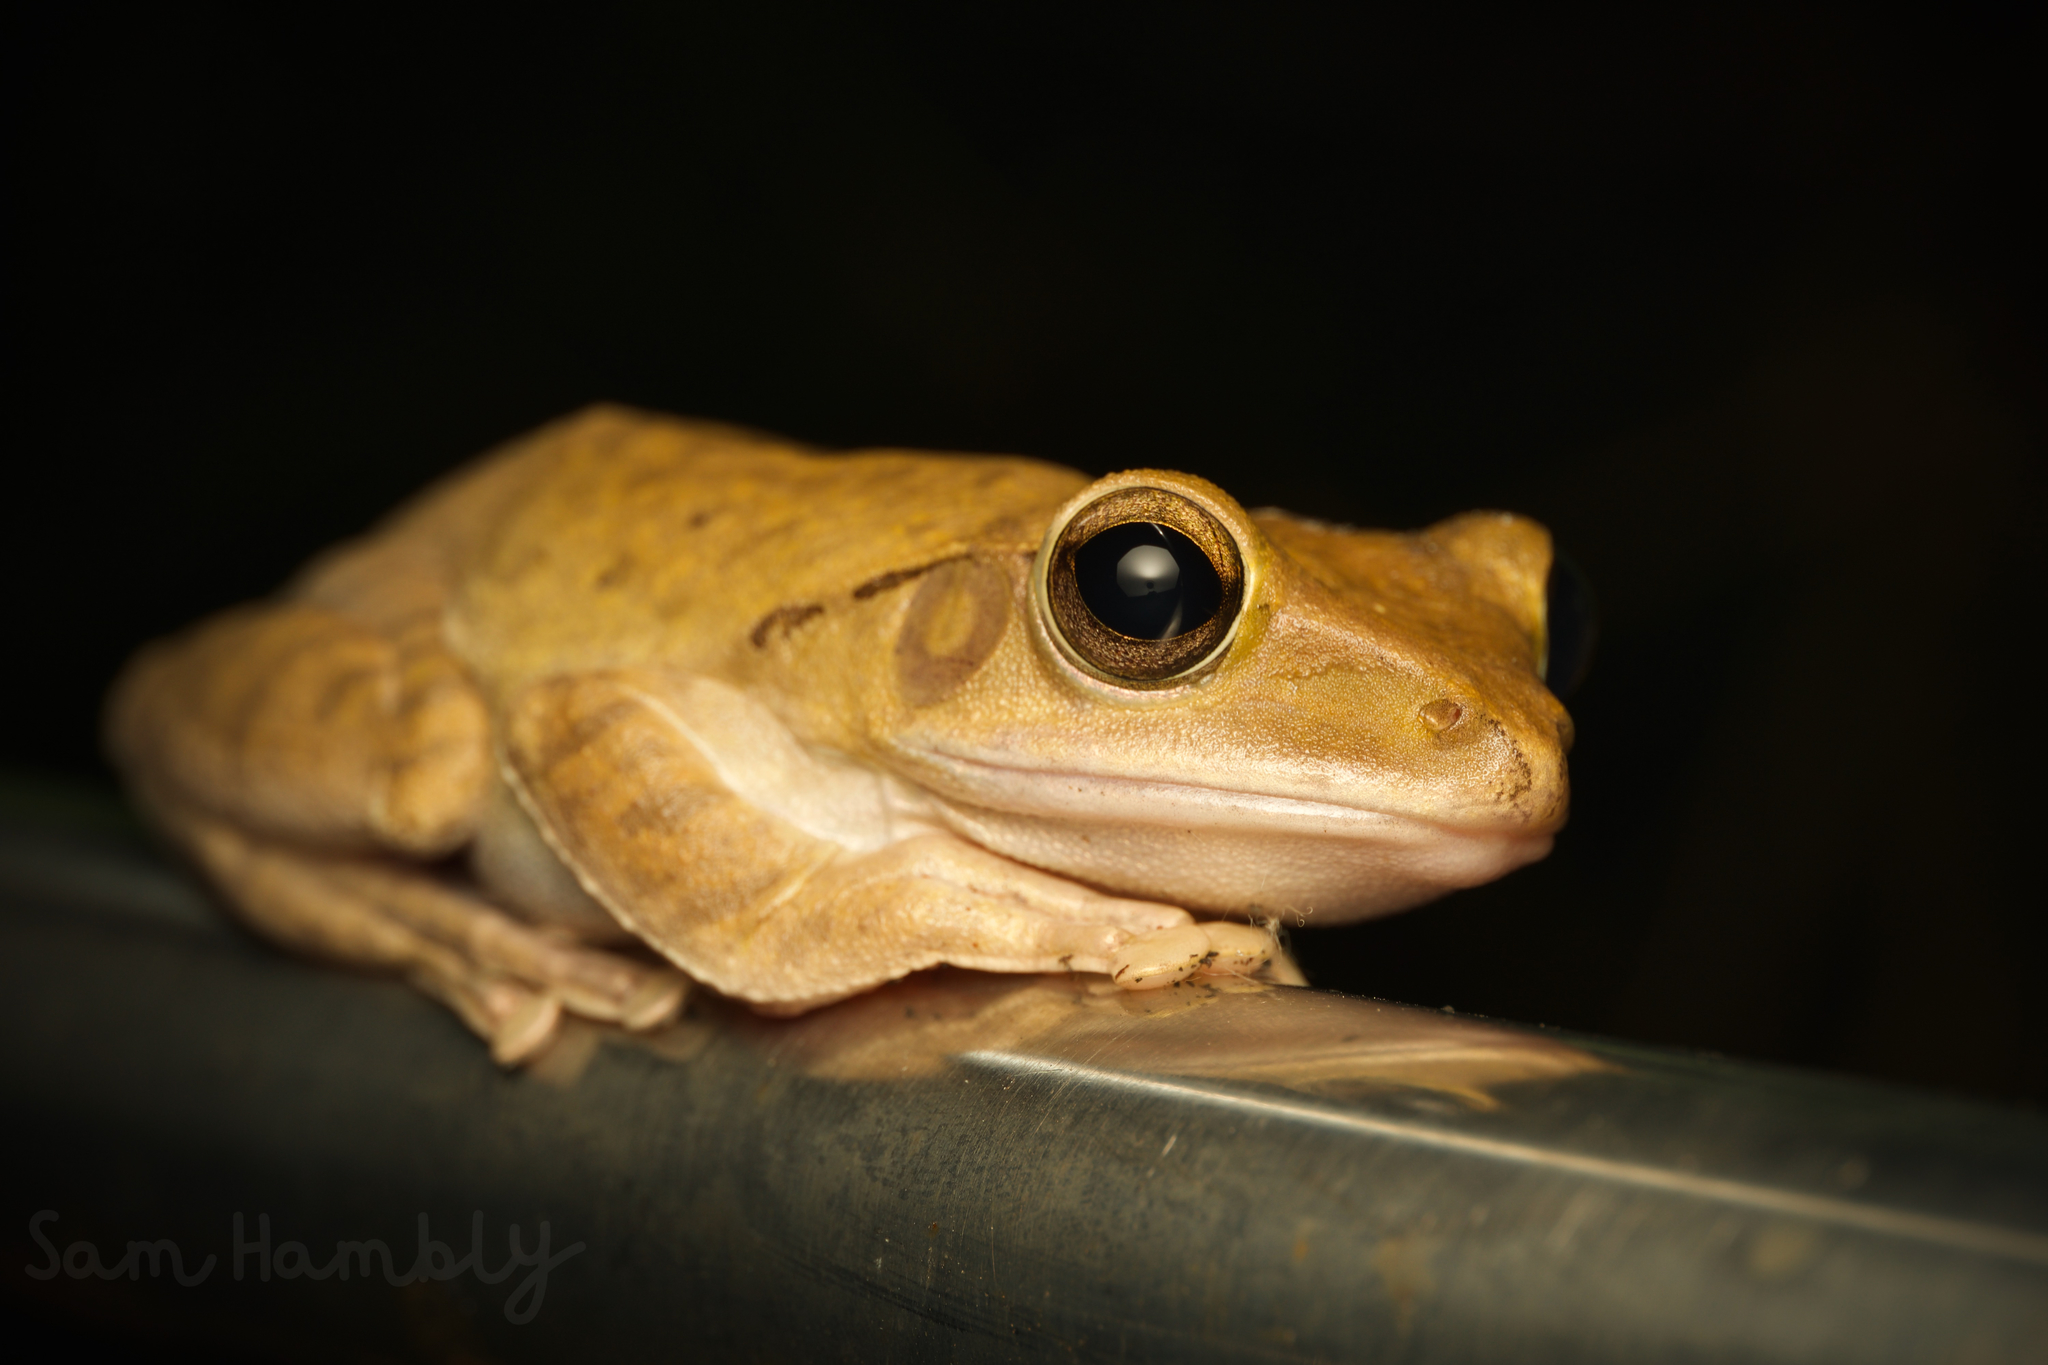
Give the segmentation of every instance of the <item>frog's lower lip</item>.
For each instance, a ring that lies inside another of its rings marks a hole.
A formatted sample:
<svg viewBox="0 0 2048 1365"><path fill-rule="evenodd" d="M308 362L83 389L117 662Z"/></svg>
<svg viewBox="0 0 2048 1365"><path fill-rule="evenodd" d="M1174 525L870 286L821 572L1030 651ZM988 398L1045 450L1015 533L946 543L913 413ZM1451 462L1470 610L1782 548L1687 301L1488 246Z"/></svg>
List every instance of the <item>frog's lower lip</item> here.
<svg viewBox="0 0 2048 1365"><path fill-rule="evenodd" d="M1384 839L1399 830L1431 829L1448 833L1549 839L1556 831L1553 823L1537 828L1520 819L1502 817L1491 810L1436 813L1384 810L1277 794L1165 780L1051 770L1011 765L929 749L904 751L923 768L922 779L944 797L1017 814L1068 819L1098 818L1123 823L1319 835L1336 838Z"/></svg>

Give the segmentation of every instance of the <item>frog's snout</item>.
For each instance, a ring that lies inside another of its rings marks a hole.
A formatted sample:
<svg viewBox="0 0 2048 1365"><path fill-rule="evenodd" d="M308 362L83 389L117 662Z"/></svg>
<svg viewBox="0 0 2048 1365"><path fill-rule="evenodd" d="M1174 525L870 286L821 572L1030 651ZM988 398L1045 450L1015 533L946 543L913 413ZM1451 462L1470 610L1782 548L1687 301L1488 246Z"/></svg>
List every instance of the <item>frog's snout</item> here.
<svg viewBox="0 0 2048 1365"><path fill-rule="evenodd" d="M1470 792L1484 796L1468 806L1467 814L1489 824L1506 817L1511 823L1551 826L1561 822L1569 788L1565 770L1566 730L1532 718L1448 696L1440 696L1416 706L1414 716L1425 743L1447 761L1463 769Z"/></svg>

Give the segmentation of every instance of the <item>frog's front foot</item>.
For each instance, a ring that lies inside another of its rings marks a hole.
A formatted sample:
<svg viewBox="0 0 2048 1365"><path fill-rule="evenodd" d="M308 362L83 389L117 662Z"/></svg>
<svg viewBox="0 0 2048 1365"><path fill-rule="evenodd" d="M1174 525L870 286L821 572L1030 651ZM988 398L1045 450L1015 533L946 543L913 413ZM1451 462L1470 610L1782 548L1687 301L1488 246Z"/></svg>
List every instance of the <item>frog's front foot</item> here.
<svg viewBox="0 0 2048 1365"><path fill-rule="evenodd" d="M1110 953L1106 966L1111 979L1126 990L1141 991L1170 986L1199 975L1249 976L1266 966L1280 952L1274 935L1262 927L1225 921L1207 921L1165 928L1132 937Z"/></svg>

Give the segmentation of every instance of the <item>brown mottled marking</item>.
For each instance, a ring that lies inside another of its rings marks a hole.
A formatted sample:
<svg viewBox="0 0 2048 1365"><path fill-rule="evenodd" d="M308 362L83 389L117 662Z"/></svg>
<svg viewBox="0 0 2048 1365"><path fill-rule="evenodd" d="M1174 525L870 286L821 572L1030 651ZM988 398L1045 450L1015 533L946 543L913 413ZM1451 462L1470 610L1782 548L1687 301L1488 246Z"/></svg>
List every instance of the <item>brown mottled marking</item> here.
<svg viewBox="0 0 2048 1365"><path fill-rule="evenodd" d="M919 577L943 565L956 562L961 557L957 556L907 569L891 570L866 581L854 589L852 595L857 600L864 600Z"/></svg>
<svg viewBox="0 0 2048 1365"><path fill-rule="evenodd" d="M1497 720L1489 718L1488 724L1493 733L1506 744L1512 756L1511 761L1513 769L1511 777L1512 785L1505 789L1496 788L1494 795L1497 804L1516 805L1534 786L1534 776L1529 763L1519 747Z"/></svg>
<svg viewBox="0 0 2048 1365"><path fill-rule="evenodd" d="M594 585L601 589L613 588L628 578L636 566L633 556L629 554L621 554L610 563L598 576Z"/></svg>
<svg viewBox="0 0 2048 1365"><path fill-rule="evenodd" d="M753 627L749 637L755 648L765 648L771 632L779 630L785 639L796 629L816 616L822 615L825 609L821 604L804 603L780 607L768 613Z"/></svg>
<svg viewBox="0 0 2048 1365"><path fill-rule="evenodd" d="M311 719L327 724L363 696L376 696L389 666L370 665L339 670L318 693L310 712ZM245 736L257 713L252 707L237 718L239 733Z"/></svg>
<svg viewBox="0 0 2048 1365"><path fill-rule="evenodd" d="M1010 582L995 568L978 560L960 559L937 565L924 579L906 611L895 652L902 695L911 706L927 705L952 693L978 669L998 645L1008 620L1011 591Z"/></svg>

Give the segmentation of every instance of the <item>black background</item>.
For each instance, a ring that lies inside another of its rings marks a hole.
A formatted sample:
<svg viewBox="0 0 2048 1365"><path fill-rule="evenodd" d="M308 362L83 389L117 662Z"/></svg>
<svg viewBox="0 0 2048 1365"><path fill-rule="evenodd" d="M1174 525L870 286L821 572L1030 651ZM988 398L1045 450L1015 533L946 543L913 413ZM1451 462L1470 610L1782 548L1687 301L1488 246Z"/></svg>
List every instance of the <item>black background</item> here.
<svg viewBox="0 0 2048 1365"><path fill-rule="evenodd" d="M577 8L549 24L296 7L283 14L12 8L6 40L6 766L91 776L98 695L128 649L207 610L270 590L297 562L486 445L597 397L740 421L817 442L1025 451L1095 471L1157 463L1212 476L1244 500L1362 524L1415 525L1473 506L1512 507L1547 521L1602 594L1606 634L1576 713L1575 818L1550 862L1404 918L1297 938L1316 981L1400 999L2036 1100L2048 1097L2048 1039L2036 1008L2043 722L2038 712L2044 388L2038 126L2047 59L2038 7L1878 15L1777 6L1584 18L1467 15L1425 28L1318 6L809 6L757 1L642 11Z"/></svg>

